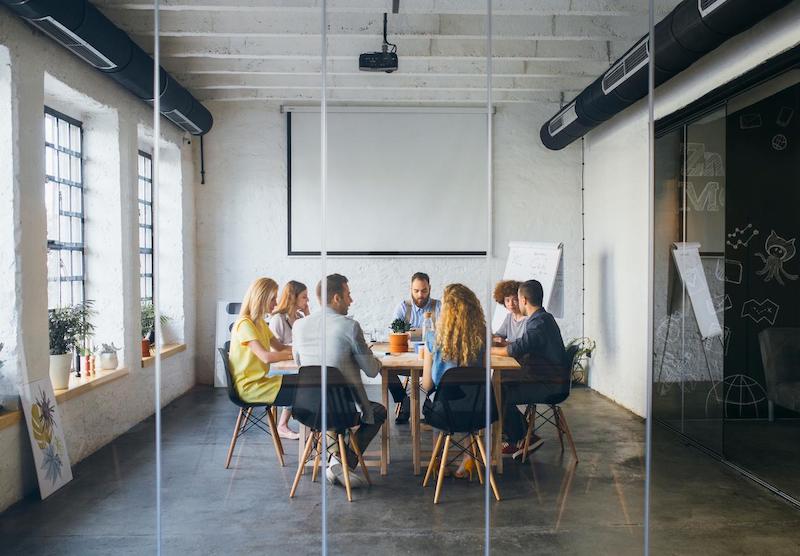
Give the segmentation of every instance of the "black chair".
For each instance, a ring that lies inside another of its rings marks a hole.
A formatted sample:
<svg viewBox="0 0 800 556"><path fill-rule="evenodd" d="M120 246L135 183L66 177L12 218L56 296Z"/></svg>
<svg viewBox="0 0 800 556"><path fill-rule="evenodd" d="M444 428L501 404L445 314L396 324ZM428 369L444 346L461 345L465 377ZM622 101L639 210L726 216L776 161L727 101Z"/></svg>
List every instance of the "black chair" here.
<svg viewBox="0 0 800 556"><path fill-rule="evenodd" d="M360 424L361 416L356 406L354 390L336 367L327 367L327 383L326 388L327 398L326 427L328 432L335 434L337 444L327 446L327 453L336 453L337 448L343 470L343 474L348 501L352 501L352 496L349 467L347 461L345 433L348 433L350 445L357 457L367 483L372 484L363 456L352 429ZM312 482L315 482L323 454L322 445L322 411L321 366L304 366L299 369L298 383L292 408L292 417L311 430L303 451L289 496L293 498L307 464L313 457Z"/></svg>
<svg viewBox="0 0 800 556"><path fill-rule="evenodd" d="M226 388L229 398L239 409L224 468L228 469L238 438L253 427L257 427L271 437L280 465L285 467L283 446L280 439L271 405L264 403L253 403L242 401L236 389L228 356L229 342L225 342L225 348L217 348L225 369ZM264 414L253 414L253 409L264 408ZM263 422L267 418L267 423Z"/></svg>
<svg viewBox="0 0 800 556"><path fill-rule="evenodd" d="M546 423L537 426L535 420L539 417L556 427L559 437L562 453L564 449L564 436L566 436L576 463L579 461L573 438L562 409L560 405L569 397L571 390L571 380L574 361L580 346L575 344L566 349L566 363L563 368L537 382L533 382L533 395L521 399L517 398L514 400L526 405L525 416L527 424L527 429L522 449L521 461L525 462L529 449L532 435ZM537 405L543 405L547 408L540 413L537 409ZM534 376L540 373L535 370L530 373Z"/></svg>
<svg viewBox="0 0 800 556"><path fill-rule="evenodd" d="M463 454L468 451L476 464L480 482L483 483L480 462L488 469L489 479L496 500L500 501L500 495L491 468L491 452L488 458L479 434L486 426L486 373L483 367L456 367L445 372L437 388L433 402L422 407L426 423L439 431L423 483L426 487L435 469L437 457L440 462L433 504L438 504L441 494L445 472L447 465L454 462ZM490 391L490 422L494 423L498 418L496 402L493 391ZM449 459L451 444L457 447L457 453ZM454 440L455 435L462 435L460 439Z"/></svg>

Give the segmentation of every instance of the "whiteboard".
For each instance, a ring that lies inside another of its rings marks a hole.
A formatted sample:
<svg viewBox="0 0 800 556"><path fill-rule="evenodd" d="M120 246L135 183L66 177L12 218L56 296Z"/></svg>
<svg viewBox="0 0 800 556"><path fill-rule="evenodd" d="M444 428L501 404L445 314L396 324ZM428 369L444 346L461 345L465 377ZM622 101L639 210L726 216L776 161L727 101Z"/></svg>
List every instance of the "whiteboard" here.
<svg viewBox="0 0 800 556"><path fill-rule="evenodd" d="M351 107L329 108L327 118L327 181L325 247L328 252L347 254L484 254L487 248L487 163L487 118L485 110L461 109ZM294 109L288 112L289 144L289 255L319 253L322 240L320 114L314 111Z"/></svg>
<svg viewBox="0 0 800 556"><path fill-rule="evenodd" d="M563 317L564 288L563 251L563 243L529 242L509 242L509 253L503 277L504 280L517 280L522 282L532 279L536 279L542 284L544 308L556 317ZM504 306L497 304L491 325L494 332L499 328L508 313Z"/></svg>
<svg viewBox="0 0 800 556"><path fill-rule="evenodd" d="M703 268L699 252L701 243L690 243L674 242L673 255L679 275L687 290L702 338L705 339L722 335L722 329L717 316L716 310L711 298L709 288Z"/></svg>

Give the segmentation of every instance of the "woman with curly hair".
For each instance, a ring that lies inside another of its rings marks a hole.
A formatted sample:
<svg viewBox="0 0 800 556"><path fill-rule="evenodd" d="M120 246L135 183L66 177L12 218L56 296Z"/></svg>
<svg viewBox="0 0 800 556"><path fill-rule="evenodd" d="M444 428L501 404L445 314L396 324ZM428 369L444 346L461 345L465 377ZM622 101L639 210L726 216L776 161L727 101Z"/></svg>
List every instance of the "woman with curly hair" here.
<svg viewBox="0 0 800 556"><path fill-rule="evenodd" d="M525 329L525 324L527 317L521 312L518 300L518 290L521 283L515 280L504 280L497 283L493 295L494 300L499 304L504 306L508 312L503 322L493 336L493 344L497 346L504 346L512 342L521 336Z"/></svg>
<svg viewBox="0 0 800 556"><path fill-rule="evenodd" d="M435 332L429 332L425 340L426 349L423 368L422 385L427 392L434 390L439 384L445 372L452 368L472 366L482 367L484 363L486 324L484 314L479 300L471 290L462 284L451 284L445 287L442 299L442 307ZM475 466L471 457L466 454L455 474L456 478L465 478L471 474Z"/></svg>

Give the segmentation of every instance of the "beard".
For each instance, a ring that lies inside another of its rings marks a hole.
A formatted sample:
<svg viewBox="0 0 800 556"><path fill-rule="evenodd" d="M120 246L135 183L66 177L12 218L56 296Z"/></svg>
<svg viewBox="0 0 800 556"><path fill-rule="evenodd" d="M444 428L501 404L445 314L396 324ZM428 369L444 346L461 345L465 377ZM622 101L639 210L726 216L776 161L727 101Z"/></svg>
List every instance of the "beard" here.
<svg viewBox="0 0 800 556"><path fill-rule="evenodd" d="M418 299L414 299L412 296L412 299L415 305L420 308L424 307L429 302L430 298L430 296L426 296L428 297Z"/></svg>

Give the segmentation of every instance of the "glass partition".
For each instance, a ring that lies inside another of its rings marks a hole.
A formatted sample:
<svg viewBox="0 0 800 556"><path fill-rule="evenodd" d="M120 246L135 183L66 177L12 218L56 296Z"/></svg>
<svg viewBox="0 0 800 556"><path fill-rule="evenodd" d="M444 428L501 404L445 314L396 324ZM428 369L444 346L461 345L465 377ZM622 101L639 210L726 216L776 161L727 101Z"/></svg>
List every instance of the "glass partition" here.
<svg viewBox="0 0 800 556"><path fill-rule="evenodd" d="M488 481L479 478L481 450L487 437L486 412L487 375L484 358L489 307L488 224L490 218L488 172L490 162L487 107L487 20L485 3L457 2L445 6L411 3L374 2L342 9L328 3L326 77L323 138L326 148L322 228L324 273L344 276L328 282L328 287L339 289L345 277L347 296L341 303L336 291L328 291L330 318L326 320L327 407L329 420L341 417L337 387L338 371L355 385L354 395L359 405L360 430L342 435L348 453L355 441L364 452L365 465L341 465L333 458L329 467L334 482L326 490L327 549L332 553L351 552L358 545L385 552L484 552ZM352 342L351 333L367 353L354 359L341 351ZM425 350L432 370L425 373Z"/></svg>
<svg viewBox="0 0 800 556"><path fill-rule="evenodd" d="M652 432L650 550L673 545L674 534L665 535L665 527L706 527L703 540L688 534L683 545L685 552L722 544L734 537L740 550L763 550L762 541L737 536L732 530L746 523L755 530L793 514L800 489L790 469L796 466L797 408L790 393L796 378L796 350L793 346L798 302L791 207L798 194L790 185L799 168L792 149L798 93L796 37L775 34L778 22L788 15L776 6L759 5L750 11L728 7L712 10L678 3L655 28L656 67L653 208ZM756 45L764 33L785 43L786 50L778 56L764 49L730 76L725 69L742 54L741 39ZM791 551L791 533L774 533L781 541L768 549L773 552ZM703 53L686 51L688 39L703 47ZM695 89L688 84L702 74L703 85ZM692 21L702 21L704 28L691 27Z"/></svg>

